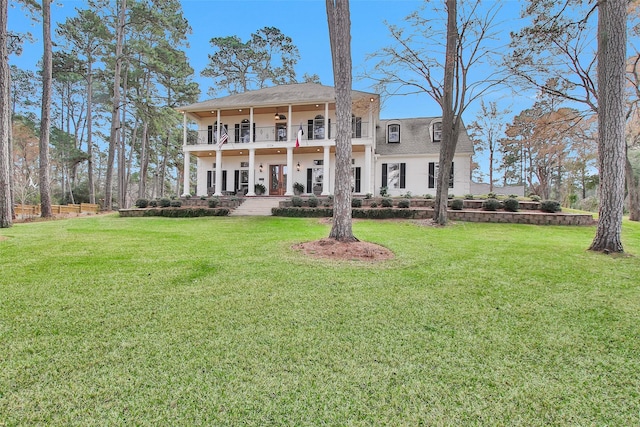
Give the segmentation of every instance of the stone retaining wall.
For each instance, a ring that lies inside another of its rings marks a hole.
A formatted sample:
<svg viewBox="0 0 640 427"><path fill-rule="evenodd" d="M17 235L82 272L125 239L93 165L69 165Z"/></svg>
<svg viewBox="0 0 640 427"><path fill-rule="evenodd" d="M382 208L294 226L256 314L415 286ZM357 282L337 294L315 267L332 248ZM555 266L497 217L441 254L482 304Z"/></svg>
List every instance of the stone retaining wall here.
<svg viewBox="0 0 640 427"><path fill-rule="evenodd" d="M597 224L591 214L583 214L551 213L525 211L519 212L493 211L469 210L459 210L461 211L448 210L448 218L455 221L478 222L509 223L525 224L544 225L566 225L589 226Z"/></svg>

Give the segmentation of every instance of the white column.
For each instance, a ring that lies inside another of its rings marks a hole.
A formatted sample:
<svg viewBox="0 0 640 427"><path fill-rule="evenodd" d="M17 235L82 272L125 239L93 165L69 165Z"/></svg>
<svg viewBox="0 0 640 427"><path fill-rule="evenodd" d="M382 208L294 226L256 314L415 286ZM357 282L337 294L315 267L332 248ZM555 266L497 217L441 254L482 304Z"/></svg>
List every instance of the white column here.
<svg viewBox="0 0 640 427"><path fill-rule="evenodd" d="M248 179L249 179L248 185L249 185L247 196L255 196L255 149L251 148L253 149L249 149L249 175Z"/></svg>
<svg viewBox="0 0 640 427"><path fill-rule="evenodd" d="M190 152L186 151L184 152L184 156L183 189L183 196L190 194Z"/></svg>
<svg viewBox="0 0 640 427"><path fill-rule="evenodd" d="M324 115L325 119L324 118L325 122L324 127L325 125L324 139L327 140L329 139L329 104L327 101L325 104L325 111Z"/></svg>
<svg viewBox="0 0 640 427"><path fill-rule="evenodd" d="M286 189L285 196L289 196L293 195L293 147L287 147L287 168Z"/></svg>
<svg viewBox="0 0 640 427"><path fill-rule="evenodd" d="M186 146L187 144L187 117L185 112L183 112L183 146Z"/></svg>
<svg viewBox="0 0 640 427"><path fill-rule="evenodd" d="M216 124L217 122L216 128L217 128L216 132L216 136L215 143L220 140L221 128L222 127L221 120L221 112L219 108L217 111L217 115Z"/></svg>
<svg viewBox="0 0 640 427"><path fill-rule="evenodd" d="M215 184L215 189L214 196L222 196L222 153L220 147L216 151L216 155Z"/></svg>
<svg viewBox="0 0 640 427"><path fill-rule="evenodd" d="M183 191L183 196L190 194L190 152L186 150L187 142L187 117L185 112L183 112L183 146L184 162Z"/></svg>
<svg viewBox="0 0 640 427"><path fill-rule="evenodd" d="M375 194L373 190L372 167L372 145L365 145L365 155L363 176L364 178L364 183L363 188L366 195L368 193Z"/></svg>
<svg viewBox="0 0 640 427"><path fill-rule="evenodd" d="M330 184L329 176L330 170L330 148L329 144L324 146L323 169L323 186L321 195L330 195L330 190L329 192Z"/></svg>
<svg viewBox="0 0 640 427"><path fill-rule="evenodd" d="M292 113L292 105L290 104L288 105L287 134L287 142L291 141L294 139L292 137L294 133L294 131L292 127L293 126Z"/></svg>
<svg viewBox="0 0 640 427"><path fill-rule="evenodd" d="M254 136L253 131L254 125L254 110L252 106L250 109L250 122L249 126L250 130L249 137L249 142L252 143L254 142Z"/></svg>

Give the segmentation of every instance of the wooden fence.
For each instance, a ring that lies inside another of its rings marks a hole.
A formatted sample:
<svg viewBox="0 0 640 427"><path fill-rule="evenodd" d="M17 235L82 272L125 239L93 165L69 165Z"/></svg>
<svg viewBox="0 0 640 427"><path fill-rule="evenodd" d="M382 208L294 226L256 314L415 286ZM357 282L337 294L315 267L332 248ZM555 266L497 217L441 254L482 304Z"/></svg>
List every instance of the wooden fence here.
<svg viewBox="0 0 640 427"><path fill-rule="evenodd" d="M52 214L71 214L94 213L99 213L99 205L95 204L81 203L82 204L62 205L52 205ZM41 209L40 205L15 205L15 215L32 216L39 216L41 213Z"/></svg>

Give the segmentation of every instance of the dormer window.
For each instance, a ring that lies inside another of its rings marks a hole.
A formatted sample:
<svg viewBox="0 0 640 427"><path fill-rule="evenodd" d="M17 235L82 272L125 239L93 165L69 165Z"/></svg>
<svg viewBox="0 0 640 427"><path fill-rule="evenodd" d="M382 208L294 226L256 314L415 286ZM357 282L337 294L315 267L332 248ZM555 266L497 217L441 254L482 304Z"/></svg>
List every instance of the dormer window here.
<svg viewBox="0 0 640 427"><path fill-rule="evenodd" d="M398 124L389 124L388 127L387 142L390 143L400 143L400 125Z"/></svg>
<svg viewBox="0 0 640 427"><path fill-rule="evenodd" d="M442 122L434 122L432 125L432 139L434 143L436 142L440 142L442 139Z"/></svg>

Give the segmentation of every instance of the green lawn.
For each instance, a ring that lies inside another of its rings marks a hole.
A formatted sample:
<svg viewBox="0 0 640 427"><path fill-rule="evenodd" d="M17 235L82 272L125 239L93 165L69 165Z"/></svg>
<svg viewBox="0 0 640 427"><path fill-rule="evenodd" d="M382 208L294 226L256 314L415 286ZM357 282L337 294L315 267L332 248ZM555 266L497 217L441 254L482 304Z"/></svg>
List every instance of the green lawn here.
<svg viewBox="0 0 640 427"><path fill-rule="evenodd" d="M396 259L376 264L319 261L290 250L292 244L328 236L329 226L314 219L264 218L217 218L182 219L94 217L16 225L0 233L0 301L0 426L26 425L309 426L522 425L623 426L640 425L640 224L625 222L623 240L630 257L598 255L587 251L596 228L461 223L445 228L423 227L411 222L354 222L354 233L361 239L381 244L395 251Z"/></svg>

